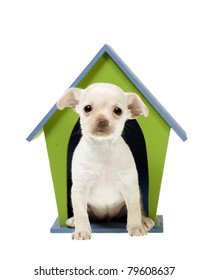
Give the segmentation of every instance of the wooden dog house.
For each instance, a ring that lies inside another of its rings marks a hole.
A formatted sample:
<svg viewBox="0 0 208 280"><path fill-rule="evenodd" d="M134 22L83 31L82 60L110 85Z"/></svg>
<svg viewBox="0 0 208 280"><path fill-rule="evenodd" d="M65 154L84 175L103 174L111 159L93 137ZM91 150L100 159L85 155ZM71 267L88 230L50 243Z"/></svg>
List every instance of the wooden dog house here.
<svg viewBox="0 0 208 280"><path fill-rule="evenodd" d="M85 88L93 83L100 82L112 83L122 88L124 91L137 93L142 99L149 109L149 114L148 118L140 117L136 120L129 120L126 125L125 132L125 140L128 144L134 156L139 175L139 179L143 200L144 207L149 217L156 221L156 227L151 230L153 232L162 232L162 221L161 216L156 219L157 210L161 184L167 149L170 131L171 127L184 142L187 138L186 133L181 127L133 73L115 52L108 45L104 45L97 54L73 83L69 87L74 87ZM35 128L27 138L29 142L40 135L42 131L44 132L52 176L58 212L58 217L50 231L53 232L69 232L74 231L65 226L66 219L72 215L70 196L71 183L71 161L73 152L81 136L78 132L80 128L79 121L79 117L70 107L60 112L55 104L52 108ZM125 221L114 221L112 222L94 223L92 226L92 232L125 232Z"/></svg>

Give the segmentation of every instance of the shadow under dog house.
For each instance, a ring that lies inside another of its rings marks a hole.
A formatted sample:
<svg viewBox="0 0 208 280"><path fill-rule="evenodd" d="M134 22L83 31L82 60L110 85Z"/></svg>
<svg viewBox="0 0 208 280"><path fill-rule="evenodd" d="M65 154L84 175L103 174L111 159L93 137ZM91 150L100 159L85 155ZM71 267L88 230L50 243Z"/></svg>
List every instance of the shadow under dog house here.
<svg viewBox="0 0 208 280"><path fill-rule="evenodd" d="M93 83L102 82L115 84L127 92L133 92L138 94L147 106L149 110L149 114L148 118L140 117L136 120L128 120L124 129L124 139L131 149L137 167L144 208L148 216L156 222L156 226L150 231L155 232L163 232L162 216L156 216L163 172L169 137L171 127L184 142L187 138L186 133L182 128L134 74L110 46L104 45L83 71L71 85L70 87L74 87L85 88ZM66 220L73 215L71 206L70 193L72 184L71 177L71 163L73 152L81 137L80 132L79 116L70 107L60 112L56 103L26 139L30 141L38 137L44 131L50 165L56 200L58 213L58 217L51 229L51 232L72 232L73 230L65 226ZM126 221L125 220L94 222L92 220L92 232L126 232Z"/></svg>

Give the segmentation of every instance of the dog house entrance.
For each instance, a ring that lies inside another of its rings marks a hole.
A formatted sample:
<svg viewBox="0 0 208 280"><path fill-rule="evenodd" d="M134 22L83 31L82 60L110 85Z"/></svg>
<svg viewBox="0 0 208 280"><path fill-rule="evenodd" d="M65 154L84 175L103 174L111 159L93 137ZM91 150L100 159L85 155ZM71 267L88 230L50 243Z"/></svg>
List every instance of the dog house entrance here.
<svg viewBox="0 0 208 280"><path fill-rule="evenodd" d="M141 128L136 120L128 120L125 125L123 136L124 140L128 145L133 155L139 176L139 181L142 197L143 206L146 213L148 216L148 167L146 147L145 140ZM68 148L67 167L67 178L68 212L68 217L73 216L71 201L71 189L72 185L71 172L71 167L72 157L75 149L81 138L81 134L80 121L78 120L72 132L71 136L69 140Z"/></svg>

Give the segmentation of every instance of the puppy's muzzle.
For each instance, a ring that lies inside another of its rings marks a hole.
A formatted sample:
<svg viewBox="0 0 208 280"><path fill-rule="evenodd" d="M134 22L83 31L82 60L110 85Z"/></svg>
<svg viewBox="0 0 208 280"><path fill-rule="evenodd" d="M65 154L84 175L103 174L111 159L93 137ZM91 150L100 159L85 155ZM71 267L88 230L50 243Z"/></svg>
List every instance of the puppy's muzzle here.
<svg viewBox="0 0 208 280"><path fill-rule="evenodd" d="M106 136L110 134L111 134L112 130L109 125L109 121L105 118L99 118L97 119L96 119L93 131L93 135L94 134L97 136Z"/></svg>
<svg viewBox="0 0 208 280"><path fill-rule="evenodd" d="M100 127L100 129L104 129L108 127L109 123L108 120L104 119L97 119L96 122L98 130Z"/></svg>

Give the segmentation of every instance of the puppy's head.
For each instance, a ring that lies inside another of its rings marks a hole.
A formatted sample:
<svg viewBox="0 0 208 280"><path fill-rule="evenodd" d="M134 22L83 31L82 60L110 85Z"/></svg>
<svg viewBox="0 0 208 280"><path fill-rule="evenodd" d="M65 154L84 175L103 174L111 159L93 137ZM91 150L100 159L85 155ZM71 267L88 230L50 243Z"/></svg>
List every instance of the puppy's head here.
<svg viewBox="0 0 208 280"><path fill-rule="evenodd" d="M57 103L57 107L61 110L67 107L72 107L80 116L82 132L84 136L98 140L105 140L110 139L115 140L119 138L123 130L126 119L134 119L141 115L148 116L148 109L142 101L139 96L133 93L126 93L120 88L112 84L104 83L97 83L91 85L85 89L69 88Z"/></svg>

